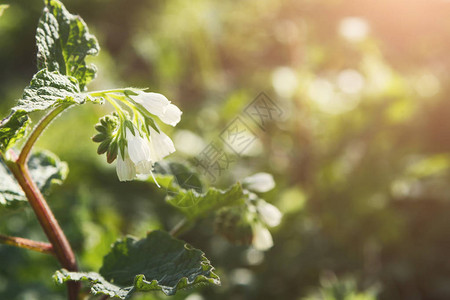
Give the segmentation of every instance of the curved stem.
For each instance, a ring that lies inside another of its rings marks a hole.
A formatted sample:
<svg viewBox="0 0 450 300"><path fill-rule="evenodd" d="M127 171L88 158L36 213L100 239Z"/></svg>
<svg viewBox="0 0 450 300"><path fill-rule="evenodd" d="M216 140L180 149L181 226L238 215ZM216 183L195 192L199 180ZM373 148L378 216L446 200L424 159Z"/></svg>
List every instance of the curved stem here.
<svg viewBox="0 0 450 300"><path fill-rule="evenodd" d="M9 168L24 192L39 222L52 246L54 253L61 265L63 267L70 271L78 271L78 267L76 261L73 251L64 233L58 223L51 210L36 184L32 179L28 169L27 162L31 150L38 138L55 117L72 104L62 104L48 113L38 124L28 138L17 160L6 162ZM77 300L81 285L79 282L68 282L68 294L70 300Z"/></svg>
<svg viewBox="0 0 450 300"><path fill-rule="evenodd" d="M35 241L29 239L18 237L14 237L1 234L0 235L0 243L1 243L26 249L36 251L42 253L54 255L53 247L51 244L43 242Z"/></svg>
<svg viewBox="0 0 450 300"><path fill-rule="evenodd" d="M89 92L88 94L91 96L96 97L101 97L107 95L105 94L114 93L124 93L125 90L131 90L128 88L123 88L121 89L114 89L98 91Z"/></svg>
<svg viewBox="0 0 450 300"><path fill-rule="evenodd" d="M61 265L63 267L70 271L78 271L78 267L76 261L75 256L69 243L64 233L59 225L50 208L36 185L31 178L27 165L11 162L10 161L6 163L24 192L38 220L53 248L54 253ZM69 292L69 299L76 300L79 291L80 285L78 282L68 282Z"/></svg>
<svg viewBox="0 0 450 300"><path fill-rule="evenodd" d="M183 218L180 222L175 225L170 232L170 235L174 236L172 237L177 237L191 227L191 222L189 222L187 218Z"/></svg>
<svg viewBox="0 0 450 300"><path fill-rule="evenodd" d="M38 124L28 138L21 152L17 161L17 164L26 165L29 155L34 144L44 130L51 122L55 117L72 104L63 104L58 106L48 113Z"/></svg>
<svg viewBox="0 0 450 300"><path fill-rule="evenodd" d="M115 101L115 98L113 96L109 95L106 95L104 96L107 101L113 106L118 113L123 115L123 111L119 104L118 105Z"/></svg>

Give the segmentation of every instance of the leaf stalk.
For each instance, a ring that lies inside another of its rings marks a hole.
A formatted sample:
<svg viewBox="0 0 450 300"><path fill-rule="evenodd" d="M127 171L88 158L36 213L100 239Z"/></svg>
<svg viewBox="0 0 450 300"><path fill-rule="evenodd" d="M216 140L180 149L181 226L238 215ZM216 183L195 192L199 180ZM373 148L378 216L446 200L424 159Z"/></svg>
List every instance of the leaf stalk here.
<svg viewBox="0 0 450 300"><path fill-rule="evenodd" d="M38 124L28 138L21 152L17 161L17 164L22 165L26 165L28 159L32 148L37 140L44 130L51 122L54 118L71 105L72 104L61 104L47 114Z"/></svg>
<svg viewBox="0 0 450 300"><path fill-rule="evenodd" d="M9 236L1 234L0 235L0 243L17 247L35 251L42 253L53 255L55 254L53 250L53 246L51 244L43 242L36 241L24 238L18 237Z"/></svg>

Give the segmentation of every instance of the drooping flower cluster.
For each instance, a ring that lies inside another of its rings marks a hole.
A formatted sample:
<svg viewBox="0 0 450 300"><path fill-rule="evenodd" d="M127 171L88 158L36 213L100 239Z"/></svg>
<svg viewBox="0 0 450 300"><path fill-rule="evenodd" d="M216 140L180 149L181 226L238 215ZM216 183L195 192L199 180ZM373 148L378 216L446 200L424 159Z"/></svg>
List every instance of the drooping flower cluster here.
<svg viewBox="0 0 450 300"><path fill-rule="evenodd" d="M103 117L95 128L99 133L93 137L94 141L100 143L98 150L99 154L107 153L107 160L110 164L117 158L116 172L120 181L127 181L135 179L139 175L152 175L153 165L175 151L174 142L159 128L153 117L158 117L163 123L174 126L180 122L182 111L161 94L131 89L118 90L99 93L115 107L116 111L113 115Z"/></svg>
<svg viewBox="0 0 450 300"><path fill-rule="evenodd" d="M260 198L255 194L250 192L249 195L250 204L249 208L256 216L256 220L252 225L253 238L252 245L257 249L262 251L267 250L273 246L273 239L267 227L275 227L280 224L282 217L282 213L273 205ZM245 178L243 182L244 187L254 192L263 193L270 191L275 187L275 182L271 174L261 172Z"/></svg>
<svg viewBox="0 0 450 300"><path fill-rule="evenodd" d="M125 133L126 145L122 152L119 148L116 169L118 177L120 181L126 181L133 180L137 174L147 175L151 174L154 163L161 160L168 155L174 152L175 148L171 139L162 131L158 132L150 126L145 126L145 132L140 132L137 126L133 132L126 126ZM136 95L130 95L130 98L143 107L149 113L156 116L163 122L174 127L180 121L182 112L163 95L156 93L147 93L139 91Z"/></svg>
<svg viewBox="0 0 450 300"><path fill-rule="evenodd" d="M258 173L243 180L242 184L245 189L244 194L246 198L245 204L237 206L224 208L217 213L215 228L218 233L222 235L230 241L237 244L250 244L256 249L260 251L265 251L269 249L273 246L273 241L272 236L268 228L277 226L281 223L282 215L278 208L262 199L254 192L260 193L264 193L274 188L275 183L271 174L265 173Z"/></svg>
<svg viewBox="0 0 450 300"><path fill-rule="evenodd" d="M260 222L254 223L253 228L253 239L252 243L255 248L262 251L267 250L273 246L273 240L271 235L267 227L274 227L279 225L281 221L282 217L282 213L273 205L261 199L257 202L256 209L259 216Z"/></svg>

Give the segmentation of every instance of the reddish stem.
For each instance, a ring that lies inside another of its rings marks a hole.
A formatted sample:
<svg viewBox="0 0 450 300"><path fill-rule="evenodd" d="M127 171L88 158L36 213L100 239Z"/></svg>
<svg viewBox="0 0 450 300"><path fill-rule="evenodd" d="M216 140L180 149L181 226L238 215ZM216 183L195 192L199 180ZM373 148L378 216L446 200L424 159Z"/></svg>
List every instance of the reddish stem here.
<svg viewBox="0 0 450 300"><path fill-rule="evenodd" d="M32 180L27 166L12 162L8 162L8 166L23 190L43 229L53 247L55 255L62 266L63 267L70 271L78 271L78 267L76 261L75 256L67 239L48 205L37 186ZM69 299L76 300L79 292L80 284L77 282L68 282L69 292Z"/></svg>
<svg viewBox="0 0 450 300"><path fill-rule="evenodd" d="M40 121L28 138L18 158L10 151L11 160L5 160L6 163L24 192L42 227L49 241L52 245L54 253L62 267L70 271L78 271L78 267L76 261L75 256L69 243L64 233L58 223L46 201L38 188L32 179L28 169L27 162L32 149L35 143L44 130L51 122L54 118L71 105L69 104L62 104L51 111ZM76 300L81 286L79 282L68 282L68 292L70 300Z"/></svg>
<svg viewBox="0 0 450 300"><path fill-rule="evenodd" d="M0 235L0 243L1 243L22 248L35 251L42 253L54 255L53 247L51 244L43 242L35 241L29 239L18 237L8 236L1 234Z"/></svg>

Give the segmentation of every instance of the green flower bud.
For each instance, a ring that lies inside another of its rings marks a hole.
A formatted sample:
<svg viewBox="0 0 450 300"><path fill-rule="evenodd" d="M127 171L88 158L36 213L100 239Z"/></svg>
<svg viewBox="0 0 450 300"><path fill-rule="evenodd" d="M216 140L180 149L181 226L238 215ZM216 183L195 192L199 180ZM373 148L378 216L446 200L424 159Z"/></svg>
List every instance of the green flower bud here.
<svg viewBox="0 0 450 300"><path fill-rule="evenodd" d="M253 234L251 222L248 211L245 206L240 207L232 207L224 208L219 211L216 216L215 223L215 231L223 236L232 243L236 244L240 244L251 245L253 238Z"/></svg>
<svg viewBox="0 0 450 300"><path fill-rule="evenodd" d="M111 141L109 138L108 140L104 140L98 147L97 152L99 155L106 153L108 149L111 142Z"/></svg>
<svg viewBox="0 0 450 300"><path fill-rule="evenodd" d="M117 115L108 115L101 118L95 126L95 128L98 133L92 137L93 142L100 143L96 152L100 155L106 153L107 153L107 159L108 163L112 163L116 159L117 155L118 148L116 140L117 130L119 124L119 120Z"/></svg>
<svg viewBox="0 0 450 300"><path fill-rule="evenodd" d="M118 144L116 141L112 141L114 142L111 142L108 148L107 153L107 162L111 164L117 157L118 151Z"/></svg>

